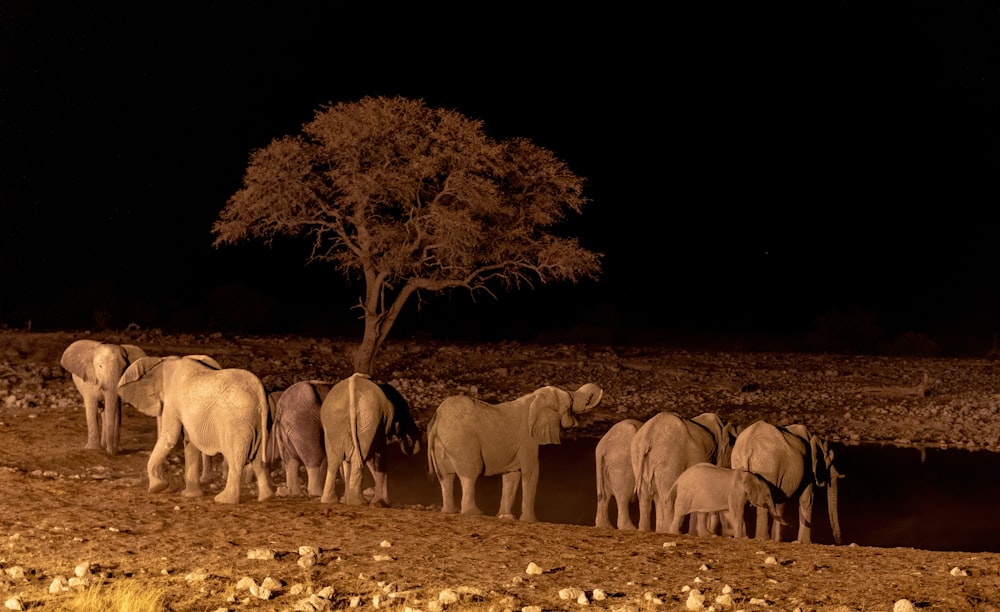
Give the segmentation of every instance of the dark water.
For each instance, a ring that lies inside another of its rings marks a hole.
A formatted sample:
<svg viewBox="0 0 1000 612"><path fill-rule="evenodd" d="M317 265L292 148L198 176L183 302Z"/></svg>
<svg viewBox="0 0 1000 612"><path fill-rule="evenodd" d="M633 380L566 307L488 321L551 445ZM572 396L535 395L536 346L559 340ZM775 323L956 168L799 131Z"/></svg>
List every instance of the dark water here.
<svg viewBox="0 0 1000 612"><path fill-rule="evenodd" d="M838 482L839 512L843 543L883 547L910 547L930 550L980 552L1000 552L1000 452L933 449L902 449L890 446L869 445L849 446L833 444L838 469L846 476ZM593 526L596 511L595 440L586 439L540 448L541 472L535 511L540 521ZM427 479L427 456L422 452L416 456L390 455L389 495L394 504L441 506L440 489L435 479ZM827 513L826 489L815 489L813 542L833 544ZM494 515L498 512L501 484L499 476L481 477L477 487L477 501L485 514ZM790 523L796 524L797 506L788 505L785 510ZM516 496L515 515L520 513L520 495ZM637 508L633 502L633 517L637 520ZM616 512L612 506L612 524ZM797 528L787 528L792 535Z"/></svg>

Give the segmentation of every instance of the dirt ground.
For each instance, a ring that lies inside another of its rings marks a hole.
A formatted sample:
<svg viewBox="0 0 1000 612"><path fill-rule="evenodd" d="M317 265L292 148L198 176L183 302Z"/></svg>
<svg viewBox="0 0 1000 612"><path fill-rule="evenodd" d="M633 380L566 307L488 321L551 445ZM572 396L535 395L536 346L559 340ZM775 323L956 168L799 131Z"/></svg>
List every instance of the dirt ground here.
<svg viewBox="0 0 1000 612"><path fill-rule="evenodd" d="M151 355L210 354L226 367L242 367L257 373L270 390L306 379L338 380L350 374L351 341L298 338L165 336L153 330L104 334L0 332L0 570L0 599L16 608L61 610L88 584L138 584L164 593L168 610L307 610L351 607L426 610L557 610L587 608L627 610L895 610L905 610L904 599L920 610L992 610L1000 608L1000 554L876 548L628 532L584 526L441 514L439 503L399 504L389 508L349 507L306 498L278 498L259 504L250 484L238 506L217 505L210 494L200 498L180 497L182 455L171 456L173 489L157 495L146 492L145 464L155 439L155 420L125 409L121 455L83 449L86 432L81 400L57 360L67 344L82 337L139 344ZM443 397L464 392L492 401L511 399L549 383L573 389L592 381L606 390L602 403L572 435L597 438L621 418L646 419L664 409L691 416L710 410L743 425L762 418L777 423L803 422L825 438L846 443L876 442L998 450L1000 441L1000 379L995 362L987 359L920 359L819 355L698 352L660 349L506 344L464 345L402 340L384 348L377 377L394 382L410 402L417 423L424 426ZM703 608L692 604L694 590L704 596ZM393 480L390 465L390 492L407 485Z"/></svg>

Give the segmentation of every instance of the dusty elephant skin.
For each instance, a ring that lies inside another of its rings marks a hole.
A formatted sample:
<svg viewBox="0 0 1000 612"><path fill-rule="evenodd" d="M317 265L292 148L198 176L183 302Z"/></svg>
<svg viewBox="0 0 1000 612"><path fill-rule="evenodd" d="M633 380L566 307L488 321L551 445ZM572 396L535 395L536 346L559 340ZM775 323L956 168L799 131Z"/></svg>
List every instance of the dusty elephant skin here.
<svg viewBox="0 0 1000 612"><path fill-rule="evenodd" d="M531 604L546 610L581 610L576 600L560 598L560 590L580 589L593 608L654 609L647 597L660 599L663 610L686 610L687 586L700 591L711 606L728 585L737 608L787 610L892 610L895 601L906 598L921 610L988 610L1000 608L1000 554L851 547L851 525L843 524L844 546L664 534L442 513L440 506L373 507L326 504L305 496L234 505L214 503L211 496L184 498L183 452L176 448L166 463L169 491L150 495L144 468L156 440L155 420L124 407L119 454L82 449L87 431L79 394L59 363L61 350L86 333L0 334L0 485L6 493L0 507L0 535L4 544L0 598L19 596L27 608L60 609L75 592L49 593L56 576L73 577L76 566L89 563L88 580L165 590L171 610L291 610L307 595L294 593L295 587L334 587L333 606L347 608L353 595L369 608L377 595L384 604L393 590L414 609L426 609L447 588L460 600L446 609L460 609L494 597L516 611ZM629 417L644 421L663 410L677 410L689 419L709 409L745 426L759 419L808 424L812 433L826 439L872 441L908 440L990 448L1000 436L997 364L987 360L881 358L524 345L470 346L402 341L388 346L379 369L409 401L414 419L423 428L446 395L471 394L495 403L551 383L568 387L592 379L604 388L602 403L566 432L598 440L615 423ZM341 380L352 373L349 356L354 342L308 338L171 336L140 332L92 338L136 345L151 355L208 354L230 367L245 368L259 376L267 390L283 389L300 380ZM268 576L282 583L265 602L236 587L243 576L260 583ZM929 372L931 394L891 396L867 390L906 389ZM299 565L301 545L319 549L312 566ZM253 550L274 551L271 559L248 559ZM208 490L221 492L224 480L218 473ZM850 472L841 482L842 497L850 492ZM608 594L603 602L593 600L596 589ZM245 496L253 496L253 484L243 484ZM533 562L542 573L525 573Z"/></svg>

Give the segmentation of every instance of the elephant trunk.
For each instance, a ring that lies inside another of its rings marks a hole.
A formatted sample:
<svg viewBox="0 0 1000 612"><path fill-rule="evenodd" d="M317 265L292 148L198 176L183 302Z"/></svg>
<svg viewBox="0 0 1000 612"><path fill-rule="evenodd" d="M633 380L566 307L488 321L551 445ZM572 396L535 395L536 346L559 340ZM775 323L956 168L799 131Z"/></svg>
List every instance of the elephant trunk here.
<svg viewBox="0 0 1000 612"><path fill-rule="evenodd" d="M835 467L831 465L830 470L830 484L827 491L828 511L833 537L836 544L841 544L841 532L838 513L838 487L837 482L841 476L837 471Z"/></svg>
<svg viewBox="0 0 1000 612"><path fill-rule="evenodd" d="M104 448L109 455L115 455L119 452L120 440L121 412L121 402L115 387L111 387L111 389L105 391L104 403L103 430L101 435Z"/></svg>

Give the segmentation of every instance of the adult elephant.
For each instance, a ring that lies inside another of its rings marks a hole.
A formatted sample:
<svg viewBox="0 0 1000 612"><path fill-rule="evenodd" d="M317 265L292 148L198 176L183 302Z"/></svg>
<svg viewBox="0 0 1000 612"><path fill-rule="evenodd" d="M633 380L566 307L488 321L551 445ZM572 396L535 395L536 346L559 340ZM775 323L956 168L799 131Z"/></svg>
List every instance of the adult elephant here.
<svg viewBox="0 0 1000 612"><path fill-rule="evenodd" d="M614 424L599 441L595 450L597 507L595 527L610 527L609 512L611 497L615 499L617 507L617 529L622 530L636 530L635 525L630 514L630 502L635 499L636 482L630 456L631 441L643 423L635 419L626 419Z"/></svg>
<svg viewBox="0 0 1000 612"><path fill-rule="evenodd" d="M118 385L118 392L122 400L146 415L158 417L158 437L147 464L150 492L155 493L167 489L168 483L163 474L163 464L168 454L183 437L185 441L185 496L200 496L202 492L199 481L201 454L212 456L221 453L227 466L227 477L224 489L214 497L215 502L237 504L240 500L241 475L246 464L250 463L256 477L259 501L273 497L274 489L264 465L266 450L269 414L268 399L260 380L250 371L235 368L219 369L216 362L207 356L192 355L184 357L141 357L123 373Z"/></svg>
<svg viewBox="0 0 1000 612"><path fill-rule="evenodd" d="M428 429L428 470L437 477L442 491L442 511L447 513L482 514L475 501L475 485L479 476L502 474L502 494L498 517L513 518L513 501L520 480L522 484L522 507L520 517L521 521L536 521L535 500L539 474L539 445L560 443L561 429L577 426L576 416L590 410L600 402L603 392L599 386L589 382L573 393L553 386L547 386L514 400L494 405L466 396L453 396L445 399L439 406ZM456 474L461 484L461 507L456 506L454 496L454 481Z"/></svg>
<svg viewBox="0 0 1000 612"><path fill-rule="evenodd" d="M828 446L827 442L812 434L804 424L796 424L780 427L758 420L740 433L732 450L732 466L758 474L772 485L775 491L775 505L780 514L786 502L797 499L799 504L798 542L811 543L812 512L814 497L813 486L827 487L828 513L834 540L838 545L842 541L837 508L838 504L837 480L843 477L833 464L834 452ZM768 532L768 513L757 510L755 538L766 539ZM773 540L780 541L782 524L774 522L771 536Z"/></svg>
<svg viewBox="0 0 1000 612"><path fill-rule="evenodd" d="M322 403L320 414L324 434L327 463L327 470L321 501L327 503L337 501L336 486L338 469L342 474L345 483L344 504L361 505L366 502L362 492L363 471L366 465L374 478L373 495L369 501L370 505L389 506L387 482L387 457L389 444L398 442L405 455L419 453L421 433L409 410L408 402L391 384L373 382L367 374L356 373L334 385Z"/></svg>
<svg viewBox="0 0 1000 612"><path fill-rule="evenodd" d="M639 503L639 531L649 531L653 528L652 521L653 504L655 500L655 531L666 532L672 521L672 508L664 502L668 492L681 473L697 463L708 462L724 467L730 467L730 455L736 435L735 426L725 422L716 413L708 412L687 420L675 412L661 412L646 421L633 437L630 448L631 462L636 481L636 492Z"/></svg>
<svg viewBox="0 0 1000 612"><path fill-rule="evenodd" d="M267 458L274 463L280 458L285 474L285 493L290 496L298 496L302 493L299 476L300 466L305 466L307 477L307 493L311 496L321 496L323 491L323 479L326 468L326 455L323 429L321 419L321 407L335 383L316 380L297 381L282 392L275 403L270 435L268 439Z"/></svg>
<svg viewBox="0 0 1000 612"><path fill-rule="evenodd" d="M140 347L129 344L114 344L85 339L72 342L63 352L60 363L63 368L72 374L72 379L84 402L87 427L87 449L103 449L110 455L116 455L120 449L121 403L117 389L118 381L126 369L138 359L147 355Z"/></svg>

